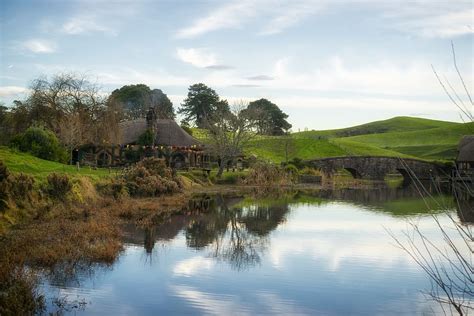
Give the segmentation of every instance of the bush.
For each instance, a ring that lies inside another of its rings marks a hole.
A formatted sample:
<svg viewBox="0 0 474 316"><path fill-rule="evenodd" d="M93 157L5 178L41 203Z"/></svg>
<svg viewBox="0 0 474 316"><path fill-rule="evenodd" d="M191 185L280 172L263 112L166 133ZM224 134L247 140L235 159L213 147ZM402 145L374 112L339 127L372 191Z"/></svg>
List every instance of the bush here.
<svg viewBox="0 0 474 316"><path fill-rule="evenodd" d="M295 165L291 164L287 164L284 169L288 177L290 177L293 182L297 182L298 181L299 171L297 167Z"/></svg>
<svg viewBox="0 0 474 316"><path fill-rule="evenodd" d="M300 174L305 175L317 176L321 176L324 174L321 171L310 167L304 167L300 172Z"/></svg>
<svg viewBox="0 0 474 316"><path fill-rule="evenodd" d="M294 158L288 162L290 163L288 164L291 164L295 166L296 168L301 169L305 167L306 165L306 163L300 158L294 157L296 158Z"/></svg>
<svg viewBox="0 0 474 316"><path fill-rule="evenodd" d="M19 201L29 199L34 186L34 178L25 174L21 173L17 175L10 175L9 179L10 185L10 194L15 200Z"/></svg>
<svg viewBox="0 0 474 316"><path fill-rule="evenodd" d="M139 145L146 146L150 146L154 145L154 143L155 135L154 135L152 130L151 129L147 129L144 133L139 136L138 141L137 141Z"/></svg>
<svg viewBox="0 0 474 316"><path fill-rule="evenodd" d="M69 161L66 149L61 146L56 136L53 132L42 127L30 127L25 132L14 137L9 145L23 152L29 152L34 156L42 159L66 163Z"/></svg>
<svg viewBox="0 0 474 316"><path fill-rule="evenodd" d="M9 193L9 187L8 182L9 172L7 168L1 160L0 162L0 211L2 211L7 208Z"/></svg>
<svg viewBox="0 0 474 316"><path fill-rule="evenodd" d="M0 161L0 210L5 210L8 206L8 202L11 201L15 202L18 206L24 205L24 203L30 201L34 186L34 178L28 175L24 174L20 174L16 175L10 174L6 166Z"/></svg>
<svg viewBox="0 0 474 316"><path fill-rule="evenodd" d="M216 180L214 175L214 181L218 184L236 184L240 182L242 182L246 175L246 173L244 172L225 172L221 178Z"/></svg>
<svg viewBox="0 0 474 316"><path fill-rule="evenodd" d="M73 186L71 181L67 175L63 174L51 173L53 174L48 175L47 180L46 192L53 198L64 200L67 194L71 191Z"/></svg>
<svg viewBox="0 0 474 316"><path fill-rule="evenodd" d="M122 180L125 184L127 191L131 196L152 197L170 193L179 192L183 186L180 178L174 175L171 169L167 167L164 160L156 158L146 158L141 161L127 170L118 180Z"/></svg>
<svg viewBox="0 0 474 316"><path fill-rule="evenodd" d="M9 175L9 173L8 169L4 163L0 159L0 182L1 182L7 179Z"/></svg>
<svg viewBox="0 0 474 316"><path fill-rule="evenodd" d="M282 185L293 184L294 180L285 170L275 165L267 163L261 162L256 162L250 169L248 174L244 180L242 180L243 184L252 185L263 186Z"/></svg>

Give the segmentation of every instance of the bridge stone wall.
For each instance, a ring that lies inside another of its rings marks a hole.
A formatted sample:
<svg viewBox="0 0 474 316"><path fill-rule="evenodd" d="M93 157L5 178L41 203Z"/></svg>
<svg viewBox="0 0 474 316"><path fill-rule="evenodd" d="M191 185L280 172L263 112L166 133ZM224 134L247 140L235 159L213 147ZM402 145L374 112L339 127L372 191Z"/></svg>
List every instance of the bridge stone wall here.
<svg viewBox="0 0 474 316"><path fill-rule="evenodd" d="M308 161L311 166L318 169L327 174L332 174L339 169L346 169L356 178L378 180L383 180L385 175L398 172L402 174L406 180L410 180L414 174L420 180L432 179L444 174L442 168L437 164L414 159L402 159L394 157L350 156L352 157L335 157Z"/></svg>

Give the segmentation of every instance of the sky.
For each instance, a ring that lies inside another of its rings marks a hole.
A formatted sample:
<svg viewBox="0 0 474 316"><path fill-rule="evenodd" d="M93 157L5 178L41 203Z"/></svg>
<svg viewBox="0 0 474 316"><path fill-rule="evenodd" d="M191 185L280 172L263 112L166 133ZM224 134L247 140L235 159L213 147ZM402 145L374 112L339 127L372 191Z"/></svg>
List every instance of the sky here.
<svg viewBox="0 0 474 316"><path fill-rule="evenodd" d="M236 1L146 0L124 1L120 0L30 0L0 0L0 101L10 106L14 99L25 98L32 79L64 72L84 73L106 93L127 84L143 83L153 88L159 88L169 96L176 109L182 102L191 84L202 82L216 90L219 95L231 103L267 98L288 114L294 130L339 128L399 116L415 116L433 119L460 121L459 112L449 100L433 73L432 67L464 98L462 86L454 68L451 44L455 47L457 63L469 90L473 90L473 60L474 6L472 1L402 0L240 0Z"/></svg>

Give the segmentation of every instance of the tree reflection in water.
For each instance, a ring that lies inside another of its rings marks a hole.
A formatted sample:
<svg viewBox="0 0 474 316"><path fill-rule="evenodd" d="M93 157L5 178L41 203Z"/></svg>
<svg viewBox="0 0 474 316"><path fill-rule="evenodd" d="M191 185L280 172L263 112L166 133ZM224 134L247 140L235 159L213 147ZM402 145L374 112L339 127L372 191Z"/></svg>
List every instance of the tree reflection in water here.
<svg viewBox="0 0 474 316"><path fill-rule="evenodd" d="M260 263L261 257L268 245L268 234L278 226L284 219L285 215L288 211L288 206L287 204L277 208L266 206L238 207L234 206L244 198L242 197L226 198L221 195L216 195L214 207L208 210L206 214L192 221L185 230L186 241L188 246L195 249L200 249L207 248L211 257L228 262L231 266L237 270L243 270L256 265Z"/></svg>
<svg viewBox="0 0 474 316"><path fill-rule="evenodd" d="M338 201L359 205L376 212L386 212L394 216L416 216L426 214L425 202L414 187L404 187L394 188L384 186L371 189L329 189L313 191L267 192L263 195L248 194L228 195L199 195L190 200L187 206L177 215L173 216L161 224L143 229L128 227L126 237L129 242L144 245L147 254L151 254L157 242L165 245L183 232L187 247L197 250L206 251L208 256L228 263L237 270L243 270L259 264L262 256L268 247L270 233L286 220L291 205L298 204L317 205ZM462 205L452 203L452 210L457 209L458 215L462 222L472 222L472 200L463 201ZM454 200L448 195L437 195L434 200L441 198L444 202ZM437 203L433 203L432 212L440 212L445 209L437 209Z"/></svg>

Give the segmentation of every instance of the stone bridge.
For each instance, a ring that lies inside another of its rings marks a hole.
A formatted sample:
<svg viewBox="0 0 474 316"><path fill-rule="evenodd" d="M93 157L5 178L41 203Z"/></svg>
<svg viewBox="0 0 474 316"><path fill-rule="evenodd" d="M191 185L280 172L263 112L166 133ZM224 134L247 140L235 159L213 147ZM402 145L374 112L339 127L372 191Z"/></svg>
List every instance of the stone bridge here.
<svg viewBox="0 0 474 316"><path fill-rule="evenodd" d="M399 173L403 176L405 181L409 181L414 177L423 180L431 179L443 175L448 174L441 165L420 160L403 158L391 157L359 156L348 156L346 157L335 157L312 160L308 162L310 166L320 170L324 173L331 175L337 170L344 169L350 172L354 178L361 179L383 180L387 174Z"/></svg>

